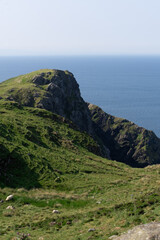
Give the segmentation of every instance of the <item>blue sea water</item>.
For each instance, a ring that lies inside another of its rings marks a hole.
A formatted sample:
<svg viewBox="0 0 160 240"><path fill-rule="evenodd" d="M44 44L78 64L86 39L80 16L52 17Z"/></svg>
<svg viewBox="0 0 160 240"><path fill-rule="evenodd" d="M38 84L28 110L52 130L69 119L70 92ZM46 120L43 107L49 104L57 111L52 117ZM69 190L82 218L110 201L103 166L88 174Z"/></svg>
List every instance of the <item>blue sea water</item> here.
<svg viewBox="0 0 160 240"><path fill-rule="evenodd" d="M77 57L0 57L0 81L22 74L24 74L36 70L46 68L68 70L72 72L79 83L82 96L86 101L98 105L106 112L116 116L125 118L132 121L141 126L154 131L160 138L160 60L160 56L104 56L92 57L81 56Z"/></svg>

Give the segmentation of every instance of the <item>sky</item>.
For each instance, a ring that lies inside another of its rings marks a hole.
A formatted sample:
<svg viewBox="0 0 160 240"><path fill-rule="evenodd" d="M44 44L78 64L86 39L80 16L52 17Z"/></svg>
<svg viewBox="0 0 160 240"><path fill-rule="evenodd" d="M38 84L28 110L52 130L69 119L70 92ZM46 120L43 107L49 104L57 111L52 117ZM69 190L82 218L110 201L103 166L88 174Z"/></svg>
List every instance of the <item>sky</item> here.
<svg viewBox="0 0 160 240"><path fill-rule="evenodd" d="M7 55L160 55L160 0L0 0L0 56Z"/></svg>

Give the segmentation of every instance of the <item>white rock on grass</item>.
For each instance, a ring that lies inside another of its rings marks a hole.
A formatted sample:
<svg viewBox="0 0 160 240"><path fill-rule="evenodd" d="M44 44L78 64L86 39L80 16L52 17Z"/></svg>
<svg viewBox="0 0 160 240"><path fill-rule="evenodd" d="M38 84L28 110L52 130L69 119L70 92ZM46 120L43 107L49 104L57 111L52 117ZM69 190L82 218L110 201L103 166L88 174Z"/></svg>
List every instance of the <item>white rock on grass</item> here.
<svg viewBox="0 0 160 240"><path fill-rule="evenodd" d="M52 213L59 214L61 212L58 210L53 210Z"/></svg>
<svg viewBox="0 0 160 240"><path fill-rule="evenodd" d="M9 210L7 209L13 210L15 208L13 206L9 206L5 209Z"/></svg>
<svg viewBox="0 0 160 240"><path fill-rule="evenodd" d="M91 228L87 231L90 232L96 231L95 230L95 228Z"/></svg>
<svg viewBox="0 0 160 240"><path fill-rule="evenodd" d="M13 195L9 195L8 197L7 195L6 201L11 201L9 200L13 199L14 196Z"/></svg>

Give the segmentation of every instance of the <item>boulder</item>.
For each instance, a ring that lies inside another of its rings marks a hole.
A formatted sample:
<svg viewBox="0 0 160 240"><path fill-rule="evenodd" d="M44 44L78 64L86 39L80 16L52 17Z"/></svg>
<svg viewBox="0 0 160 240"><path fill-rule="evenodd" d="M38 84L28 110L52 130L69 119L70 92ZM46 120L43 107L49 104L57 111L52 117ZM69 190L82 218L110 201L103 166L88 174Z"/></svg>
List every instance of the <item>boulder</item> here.
<svg viewBox="0 0 160 240"><path fill-rule="evenodd" d="M154 223L143 224L145 225L140 225L135 227L131 230L130 230L126 233L125 233L118 237L117 236L113 236L113 237L109 239L116 240L160 240L160 223L152 222Z"/></svg>

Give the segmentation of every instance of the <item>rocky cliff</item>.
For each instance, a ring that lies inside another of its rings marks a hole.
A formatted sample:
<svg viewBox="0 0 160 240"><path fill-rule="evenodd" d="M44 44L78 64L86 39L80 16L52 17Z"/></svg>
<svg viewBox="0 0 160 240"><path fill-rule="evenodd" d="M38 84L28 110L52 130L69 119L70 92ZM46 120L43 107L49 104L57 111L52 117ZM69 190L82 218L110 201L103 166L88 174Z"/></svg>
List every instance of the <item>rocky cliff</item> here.
<svg viewBox="0 0 160 240"><path fill-rule="evenodd" d="M97 136L102 140L103 144L109 148L110 152L111 159L114 159L118 161L123 162L131 166L136 167L146 167L144 166L160 163L160 139L156 137L156 136L153 132L138 126L132 122L121 118L115 117L106 113L99 107L89 103L88 107L90 110L93 122L94 122L94 129Z"/></svg>
<svg viewBox="0 0 160 240"><path fill-rule="evenodd" d="M23 239L27 237L37 239L52 239L53 235L57 239L78 239L82 232L82 239L113 239L117 240L146 239L159 239L159 224L141 225L125 234L118 236L133 226L153 221L158 223L160 212L159 208L160 196L159 188L160 178L160 164L139 169L130 167L125 164L99 156L105 148L110 147L110 154L113 160L124 162L132 166L145 166L150 164L159 163L159 140L154 133L138 126L126 120L111 116L95 105L87 105L81 97L78 85L72 74L66 71L50 70L46 69L15 77L0 84L0 181L1 239ZM10 195L14 196L10 201L6 200ZM92 134L96 140L91 137L88 133Z"/></svg>
<svg viewBox="0 0 160 240"><path fill-rule="evenodd" d="M85 131L89 133L89 134L93 134L92 124L89 110L85 102L82 98L80 93L79 86L74 77L73 74L67 71L53 70L41 70L40 72L30 73L32 74L25 75L20 79L18 81L19 84L14 88L9 89L8 92L9 96L7 98L8 100L17 101L21 104L25 106L35 107L42 108L62 116L70 120L76 124L80 129Z"/></svg>
<svg viewBox="0 0 160 240"><path fill-rule="evenodd" d="M136 125L128 120L115 117L108 114L98 107L94 105L86 103L81 96L78 83L76 81L72 73L65 71L44 69L46 70L41 70L17 77L1 83L0 88L0 99L7 101L16 101L19 105L44 109L62 116L67 119L71 120L81 131L85 131L97 140L101 146L102 156L109 157L109 151L110 153L110 158L127 164L134 167L144 167L148 165L160 163L160 140L154 133Z"/></svg>

